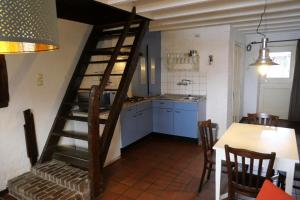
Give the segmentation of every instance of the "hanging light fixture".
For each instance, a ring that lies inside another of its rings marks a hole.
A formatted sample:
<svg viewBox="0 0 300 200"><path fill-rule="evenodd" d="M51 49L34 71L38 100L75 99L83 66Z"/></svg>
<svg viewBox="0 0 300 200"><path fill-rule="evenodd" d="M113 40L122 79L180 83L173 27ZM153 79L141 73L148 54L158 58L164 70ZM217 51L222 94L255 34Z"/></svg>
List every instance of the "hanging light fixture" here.
<svg viewBox="0 0 300 200"><path fill-rule="evenodd" d="M262 45L259 51L259 56L255 63L254 63L249 66L256 66L259 74L262 76L264 76L267 74L269 67L274 65L278 65L277 63L273 62L269 55L269 50L267 47L268 39L264 33L259 32L259 28L261 24L264 14L265 16L266 11L267 3L265 2L264 10L262 14L261 13L260 21L256 30L256 33L263 36L262 41Z"/></svg>
<svg viewBox="0 0 300 200"><path fill-rule="evenodd" d="M58 49L58 34L57 27L56 4L56 0L0 0L0 54L20 53L46 51Z"/></svg>

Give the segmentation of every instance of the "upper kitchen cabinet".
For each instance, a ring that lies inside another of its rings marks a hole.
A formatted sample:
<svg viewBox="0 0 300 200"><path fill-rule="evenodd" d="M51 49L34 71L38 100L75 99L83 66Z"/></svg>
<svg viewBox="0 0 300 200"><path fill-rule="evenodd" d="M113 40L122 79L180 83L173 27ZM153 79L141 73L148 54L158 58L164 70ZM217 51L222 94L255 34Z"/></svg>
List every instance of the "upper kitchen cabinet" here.
<svg viewBox="0 0 300 200"><path fill-rule="evenodd" d="M132 81L132 94L135 96L155 96L161 94L161 32L147 32L144 38L141 49L141 54L139 59L139 63L138 65Z"/></svg>

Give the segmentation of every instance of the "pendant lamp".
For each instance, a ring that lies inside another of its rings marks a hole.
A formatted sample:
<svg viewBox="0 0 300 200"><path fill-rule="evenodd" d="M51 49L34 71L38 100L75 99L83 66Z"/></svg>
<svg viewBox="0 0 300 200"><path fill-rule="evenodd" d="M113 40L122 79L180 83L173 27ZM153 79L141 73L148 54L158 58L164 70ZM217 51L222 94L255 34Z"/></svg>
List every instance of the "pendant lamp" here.
<svg viewBox="0 0 300 200"><path fill-rule="evenodd" d="M257 68L258 73L262 76L266 76L267 73L270 67L270 66L277 65L278 65L277 63L273 62L269 55L269 50L267 47L268 39L264 33L259 32L259 28L261 24L264 14L265 16L266 8L267 4L265 3L264 11L261 16L260 21L256 30L256 33L262 35L262 44L260 49L258 59L253 63L249 65L252 66L256 66Z"/></svg>
<svg viewBox="0 0 300 200"><path fill-rule="evenodd" d="M56 4L56 0L0 0L0 54L22 53L31 52L48 51L58 49L58 34L57 25Z"/></svg>

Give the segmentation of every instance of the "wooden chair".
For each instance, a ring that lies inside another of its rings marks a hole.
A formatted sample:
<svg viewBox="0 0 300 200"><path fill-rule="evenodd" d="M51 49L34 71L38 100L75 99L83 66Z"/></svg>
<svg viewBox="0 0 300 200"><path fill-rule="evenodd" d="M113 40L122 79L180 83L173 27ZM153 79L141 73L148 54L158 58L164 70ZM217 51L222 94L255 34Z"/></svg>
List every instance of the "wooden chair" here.
<svg viewBox="0 0 300 200"><path fill-rule="evenodd" d="M265 113L248 113L248 117L247 119L249 124L258 124L263 125L276 126L278 125L279 117L274 115L272 115Z"/></svg>
<svg viewBox="0 0 300 200"><path fill-rule="evenodd" d="M273 174L273 167L276 154L273 152L269 154L260 153L243 149L232 148L225 144L225 149L228 179L228 199L233 200L236 193L238 193L249 197L256 198L265 180L268 179L270 180ZM267 170L265 176L262 175L262 167L264 161L269 163L267 165ZM246 159L250 161L249 165L249 169L248 171L245 162ZM242 162L241 167L238 166L238 159L241 159ZM235 167L232 167L232 161L235 165ZM258 163L258 166L255 166L254 163ZM232 155L232 157L229 156ZM230 159L233 158L233 160Z"/></svg>
<svg viewBox="0 0 300 200"><path fill-rule="evenodd" d="M207 180L209 180L211 172L213 169L212 168L215 163L213 156L214 152L213 147L217 140L216 141L216 137L213 136L213 130L212 130L214 125L217 126L214 124L212 124L210 118L209 120L200 122L198 122L199 131L200 131L201 140L202 148L203 148L204 164L202 173L199 187L198 192L202 192L201 191L205 176L207 173Z"/></svg>

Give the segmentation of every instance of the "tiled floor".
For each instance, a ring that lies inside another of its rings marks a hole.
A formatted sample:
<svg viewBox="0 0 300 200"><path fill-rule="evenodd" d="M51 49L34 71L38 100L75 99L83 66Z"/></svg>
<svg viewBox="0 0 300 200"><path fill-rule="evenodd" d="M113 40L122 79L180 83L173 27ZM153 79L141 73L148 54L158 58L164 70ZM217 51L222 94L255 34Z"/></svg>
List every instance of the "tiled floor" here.
<svg viewBox="0 0 300 200"><path fill-rule="evenodd" d="M124 154L122 160L116 163L108 169L108 181L107 191L104 195L103 199L137 199L141 200L160 199L177 199L179 200L200 198L201 195L204 199L213 199L213 191L206 192L205 190L210 190L208 186L199 197L197 194L197 190L200 178L202 165L201 167L202 158L201 149L198 145L193 143L180 141L173 139L157 137L153 136L130 149Z"/></svg>
<svg viewBox="0 0 300 200"><path fill-rule="evenodd" d="M214 173L212 173L211 178L203 187L202 191L199 195L197 191L201 173L202 166L202 150L197 144L189 142L157 136L152 136L129 149L123 154L121 159L106 169L107 189L100 200L201 200L210 200L214 199ZM223 186L226 186L226 181L223 177ZM10 198L6 197L5 200L13 200ZM221 190L225 191L226 187Z"/></svg>

